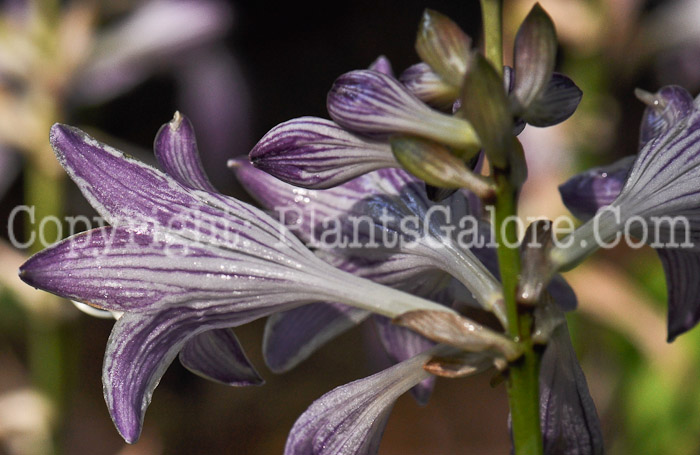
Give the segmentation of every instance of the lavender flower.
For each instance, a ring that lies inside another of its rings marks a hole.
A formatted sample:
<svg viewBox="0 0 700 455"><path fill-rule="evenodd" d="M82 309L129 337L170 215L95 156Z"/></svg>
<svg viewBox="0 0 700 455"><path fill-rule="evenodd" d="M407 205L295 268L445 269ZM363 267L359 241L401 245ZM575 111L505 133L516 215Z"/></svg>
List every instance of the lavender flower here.
<svg viewBox="0 0 700 455"><path fill-rule="evenodd" d="M668 340L673 340L677 336L695 326L700 318L700 290L693 284L700 262L696 240L700 234L698 211L700 204L697 189L699 146L697 130L700 123L700 110L688 92L679 87L669 85L655 94L640 92L640 96L648 105L641 127L639 153L635 159L626 158L608 167L588 171L573 178L560 187L564 203L578 216L589 221L571 235L571 239L563 241L570 246L554 248L550 255L556 268L565 269L580 261L600 246L598 240L608 243L620 238L622 231L626 229L654 247L662 260L669 290ZM598 209L603 209L594 217Z"/></svg>
<svg viewBox="0 0 700 455"><path fill-rule="evenodd" d="M20 276L27 284L110 311L123 312L112 332L105 355L103 378L105 398L116 427L128 442L136 441L152 392L169 364L180 351L183 364L227 383L259 383L259 377L248 364L234 338L225 329L277 312L314 301L332 300L393 317L410 310L427 309L451 311L445 307L362 279L327 265L273 219L249 205L212 192L200 168L189 124L177 115L173 121L162 129L156 142L160 162L171 174L167 175L134 160L69 126L53 126L50 140L62 165L97 211L113 225L73 236L33 256L20 268ZM224 352L232 367L210 362ZM367 292L374 296L367 303Z"/></svg>

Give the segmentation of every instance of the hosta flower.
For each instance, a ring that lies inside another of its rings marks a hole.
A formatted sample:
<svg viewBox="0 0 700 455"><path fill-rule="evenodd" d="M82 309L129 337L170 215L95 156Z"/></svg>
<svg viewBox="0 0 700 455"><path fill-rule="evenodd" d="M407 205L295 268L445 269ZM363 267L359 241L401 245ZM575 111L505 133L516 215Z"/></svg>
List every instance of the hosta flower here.
<svg viewBox="0 0 700 455"><path fill-rule="evenodd" d="M277 312L315 301L333 301L356 306L391 318L411 310L452 311L445 307L340 271L317 257L277 221L256 208L214 192L199 164L191 126L179 114L163 128L156 141L156 156L167 174L141 163L71 127L56 124L51 130L51 143L61 164L99 214L112 225L92 230L67 239L33 256L20 269L20 277L32 286L103 309L123 313L114 326L105 355L103 378L105 399L116 427L128 442L136 441L153 391L169 363L180 353L182 363L201 373L229 383L253 383L260 382L228 328ZM214 360L222 356L233 364L229 369Z"/></svg>
<svg viewBox="0 0 700 455"><path fill-rule="evenodd" d="M611 245L620 241L623 231L633 234L635 242L646 242L656 249L662 261L667 280L669 296L668 335L670 340L693 327L700 318L700 292L695 277L700 269L700 257L697 241L700 236L700 188L698 181L700 174L700 110L688 92L679 87L669 85L655 94L639 93L640 97L648 104L641 126L639 153L635 159L626 158L608 167L590 170L573 178L559 188L564 201L574 214L589 221L562 242L570 245L556 247L549 255L557 268L568 268L598 248L601 242Z"/></svg>
<svg viewBox="0 0 700 455"><path fill-rule="evenodd" d="M277 212L283 222L304 241L323 250L319 254L324 260L357 275L450 305L456 300L466 301L494 312L503 320L502 298L499 284L481 261L472 253L459 247L457 239L450 236L450 229L443 229L446 211L454 223L470 214L467 199L461 194L443 205L433 204L427 198L423 185L405 172L397 169L386 169L367 174L338 187L321 191L294 187L256 169L245 160L236 160L232 166L240 182L263 207ZM325 342L367 318L368 312L336 303L318 303L274 315L268 321L265 334L264 353L268 364L273 370L282 371L292 368ZM392 325L385 318L374 316L380 338L392 361L402 361L426 349L433 344L406 329ZM416 241L410 247L391 240L405 237L405 230L400 227L401 220L412 218L418 220ZM374 247L335 248L344 238L366 243L372 236L376 242ZM415 392L420 401L426 400L430 385L425 384ZM329 230L332 235L332 242L320 241ZM353 219L362 220L358 231L352 223ZM426 218L431 206L445 211L435 211ZM466 291L465 286L473 291L476 301ZM427 218L430 226L421 226ZM335 224L338 229L329 229Z"/></svg>
<svg viewBox="0 0 700 455"><path fill-rule="evenodd" d="M234 160L230 163L240 182L262 206L277 213L281 221L307 243L322 248L326 245L318 240L340 219L340 236L352 238L353 226L342 222L348 219L363 219L364 232L373 231L378 244L373 248L331 249L322 253L322 258L352 273L450 305L467 303L496 313L505 324L497 275L495 250L485 247L492 242L488 226L482 222L467 192L458 192L441 204L429 201L423 184L400 169L386 169L366 174L338 187L325 190L309 190L292 186L256 169L245 160ZM330 303L318 303L271 316L266 327L264 352L268 365L274 370L283 371L293 367L325 342L366 319L368 313L345 305ZM388 324L385 318L375 317L380 337L392 360L400 362L432 346L426 340L405 329ZM422 221L430 210L430 229L421 232L418 243L410 248L380 244L384 240L404 233L398 222L382 221L382 215L391 215L397 220L414 218ZM575 297L566 283L558 276L549 289L563 308L572 309L576 306ZM468 230L468 225L459 226L460 220L472 221L477 229L475 238L463 237L463 246L450 234ZM426 398L427 385L412 390L417 396ZM473 249L464 249L473 240Z"/></svg>
<svg viewBox="0 0 700 455"><path fill-rule="evenodd" d="M313 403L300 417L293 426L286 443L284 455L333 455L337 454L360 455L372 455L377 453L383 431L394 403L399 396L431 375L425 371L424 366L435 354L440 352L439 348L418 355L374 375L339 387L326 394ZM492 359L482 354L474 353L469 355L468 366L462 371L462 375L474 374L487 369L493 364Z"/></svg>

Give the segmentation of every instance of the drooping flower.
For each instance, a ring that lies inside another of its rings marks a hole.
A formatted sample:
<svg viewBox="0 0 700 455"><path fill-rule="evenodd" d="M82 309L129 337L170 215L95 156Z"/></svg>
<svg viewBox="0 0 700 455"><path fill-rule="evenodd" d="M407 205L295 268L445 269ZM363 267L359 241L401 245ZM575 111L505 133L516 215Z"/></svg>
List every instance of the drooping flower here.
<svg viewBox="0 0 700 455"><path fill-rule="evenodd" d="M269 314L315 301L339 301L391 317L410 310L429 309L451 311L445 307L342 272L318 258L278 222L256 208L214 192L200 168L190 124L178 116L160 131L156 144L158 158L168 175L137 161L69 126L53 126L50 139L60 162L96 210L112 225L79 234L34 255L20 269L20 277L32 286L101 308L124 313L114 326L105 355L103 374L105 399L117 429L128 442L134 442L139 435L144 414L158 381L171 361L180 353L182 363L195 371L228 383L255 383L260 381L228 329ZM230 368L213 361L220 353L233 362Z"/></svg>
<svg viewBox="0 0 700 455"><path fill-rule="evenodd" d="M313 403L299 418L294 425L288 437L285 449L285 455L333 455L337 454L358 455L372 455L377 453L382 435L394 403L399 396L431 375L425 371L424 366L435 354L440 352L438 348L419 354L379 373L339 387L324 395ZM471 353L462 375L474 374L487 369L493 365L493 359L486 355L477 353Z"/></svg>
<svg viewBox="0 0 700 455"><path fill-rule="evenodd" d="M619 243L623 230L654 247L661 258L668 285L668 337L669 341L696 325L700 317L700 291L694 278L700 268L700 256L696 240L700 237L700 192L698 184L700 157L700 110L688 92L678 86L668 86L653 94L641 92L640 96L648 105L641 125L639 154L634 158L625 158L613 165L588 171L574 177L560 187L563 200L575 215L588 221L549 254L557 269L569 268L600 247Z"/></svg>

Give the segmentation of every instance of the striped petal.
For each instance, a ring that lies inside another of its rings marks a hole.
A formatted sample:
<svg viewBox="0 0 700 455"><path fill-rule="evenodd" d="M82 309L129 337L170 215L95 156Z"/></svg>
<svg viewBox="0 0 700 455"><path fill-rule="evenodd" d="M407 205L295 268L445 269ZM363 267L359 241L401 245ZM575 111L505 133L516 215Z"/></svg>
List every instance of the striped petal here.
<svg viewBox="0 0 700 455"><path fill-rule="evenodd" d="M700 254L695 251L688 251L680 249L661 248L656 249L662 264L666 278L668 293L668 341L671 342L678 336L693 328L700 320L700 282L698 278L700 274Z"/></svg>
<svg viewBox="0 0 700 455"><path fill-rule="evenodd" d="M437 141L470 153L475 153L480 145L478 139L469 123L461 119L447 115L431 109L422 102L397 80L383 74L366 70L359 70L344 74L335 81L328 95L327 108L332 119L343 127L355 132L367 135L383 137L399 133L420 136Z"/></svg>
<svg viewBox="0 0 700 455"><path fill-rule="evenodd" d="M199 334L188 340L179 354L179 359L182 365L192 372L210 380L233 386L263 385L264 381L247 358L237 338L230 328L210 330Z"/></svg>
<svg viewBox="0 0 700 455"><path fill-rule="evenodd" d="M399 80L405 85L407 89L423 102L439 110L450 110L455 102L459 97L459 91L444 82L439 75L434 72L427 63L419 63L409 67L400 75Z"/></svg>
<svg viewBox="0 0 700 455"><path fill-rule="evenodd" d="M281 181L262 171L255 168L246 160L235 160L229 164L238 180L253 198L266 209L277 212L278 219L297 234L305 243L311 243L320 229L320 225L325 221L339 220L349 212L360 201L369 196L380 194L398 194L405 185L416 180L400 169L386 169L363 175L351 181L333 188L321 191L299 188Z"/></svg>
<svg viewBox="0 0 700 455"><path fill-rule="evenodd" d="M305 188L322 189L334 187L365 173L382 168L399 167L388 144L363 138L347 131L331 121L313 117L303 117L285 122L273 128L257 143L250 153L250 159L254 166L288 183Z"/></svg>
<svg viewBox="0 0 700 455"><path fill-rule="evenodd" d="M399 396L421 381L430 376L422 369L431 356L423 354L369 377L339 387L326 394L312 404L297 420L290 432L285 449L284 455L370 455L376 453L393 404Z"/></svg>
<svg viewBox="0 0 700 455"><path fill-rule="evenodd" d="M325 247L344 244L343 239L356 239L361 246L374 239L377 247L356 249L349 253L374 258L400 253L412 256L420 263L431 262L433 267L452 274L473 291L481 302L497 299L500 294L500 286L483 265L468 249L462 249L445 227L471 216L470 205L462 192L438 205L428 199L423 184L400 169L385 169L367 174L338 187L321 191L302 190L278 181L242 163L233 169L244 186L264 207L277 209L281 221L293 230L306 242L318 247ZM421 220L415 228L415 242L408 242L411 248L401 249L404 243L393 241L407 236L411 229L401 223L406 219ZM356 225L352 222L353 217L361 222ZM445 214L449 217L450 223L446 222ZM328 225L338 228L329 230Z"/></svg>
<svg viewBox="0 0 700 455"><path fill-rule="evenodd" d="M590 169L571 178L566 182L558 187L562 200L568 209L578 218L585 221L593 217L600 208L610 205L619 195L636 157L628 156L610 165Z"/></svg>
<svg viewBox="0 0 700 455"><path fill-rule="evenodd" d="M190 121L177 111L169 123L163 125L158 132L154 144L154 152L159 164L164 171L181 184L190 188L213 192L216 191L205 173L199 156L194 129Z"/></svg>
<svg viewBox="0 0 700 455"><path fill-rule="evenodd" d="M570 340L568 330L565 322L555 330L548 344L542 359L540 371L540 415L545 455L602 455L604 451L602 433L595 405L590 395L585 377L578 362Z"/></svg>
<svg viewBox="0 0 700 455"><path fill-rule="evenodd" d="M320 303L308 305L281 313L276 313L268 318L264 336L263 351L268 366L275 372L284 372L294 367L307 358L324 344L363 321L369 316L368 312L337 303ZM436 271L431 263L411 255L394 255L387 259L373 260L360 257L349 257L319 252L320 257L339 269L379 283L433 299L433 291L444 286L446 275ZM407 357L390 352L390 356L404 361Z"/></svg>
<svg viewBox="0 0 700 455"><path fill-rule="evenodd" d="M105 400L111 416L119 432L127 442L132 443L138 439L142 428L143 418L155 388L168 367L189 340L205 332L241 324L248 321L246 317L233 316L224 312L213 315L204 311L184 307L167 309L150 313L127 313L116 322L109 337L103 365L103 388Z"/></svg>
<svg viewBox="0 0 700 455"><path fill-rule="evenodd" d="M297 293L304 287L292 285L296 280L300 285L304 278L286 266L271 264L261 259L250 258L208 245L160 235L155 231L121 226L98 228L67 239L31 257L20 269L20 277L30 285L64 297L113 311L149 311L163 307L206 301L208 306L237 305L244 306L255 300L260 308L266 306L266 294L275 302L279 302L278 292L292 292L294 296L305 296L299 300L313 300L313 292ZM308 282L306 286L317 286Z"/></svg>

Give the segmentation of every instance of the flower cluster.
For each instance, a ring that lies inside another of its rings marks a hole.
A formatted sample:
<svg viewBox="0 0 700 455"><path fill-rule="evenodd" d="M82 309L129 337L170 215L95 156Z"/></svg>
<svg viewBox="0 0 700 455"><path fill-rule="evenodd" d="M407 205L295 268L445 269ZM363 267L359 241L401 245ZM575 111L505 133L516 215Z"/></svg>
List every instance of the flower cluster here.
<svg viewBox="0 0 700 455"><path fill-rule="evenodd" d="M563 314L576 308L576 295L557 272L571 268L599 246L591 239L597 222L603 239L610 240L630 220L664 216L688 219L690 241L698 238L698 160L700 156L698 103L679 87L666 87L656 94L638 93L649 106L643 119L639 157L578 176L560 187L563 198L574 214L589 221L571 234L570 243L554 242L549 222L532 223L521 251L504 248L500 220L510 211L528 168L517 136L527 124L543 128L566 120L576 109L582 94L570 78L555 72L556 35L550 17L536 4L521 26L515 39L513 68L504 68L471 49L471 40L451 19L428 9L421 22L415 49L423 60L395 77L388 59L380 56L369 68L340 75L329 91L327 105L330 120L304 116L275 126L257 143L247 159L231 159L228 165L264 211L217 192L203 171L191 123L179 113L157 133L154 149L161 171L137 161L71 127L55 124L49 138L59 161L90 203L111 224L67 239L33 256L20 269L20 277L32 286L118 314L105 354L103 377L105 399L115 425L127 442L137 441L152 393L169 364L177 357L184 366L202 376L230 385L260 385L264 380L248 360L232 328L268 316L263 343L264 360L272 371L282 373L296 366L326 342L369 318L394 366L331 391L312 404L291 429L285 454L375 454L394 400L410 390L420 404L428 401L437 376L460 377L490 370L507 379L511 396L513 440L517 451L528 444L545 454L602 454L603 444L598 416L573 350ZM696 247L659 249L669 282L669 339L694 326L700 317L696 287L688 279L700 266ZM537 434L523 444L522 423L540 418ZM680 235L680 225L670 224L661 233L669 242ZM488 207L496 212L496 225L491 227L482 214ZM529 397L512 391L525 384L536 387ZM491 173L481 172L487 161Z"/></svg>

